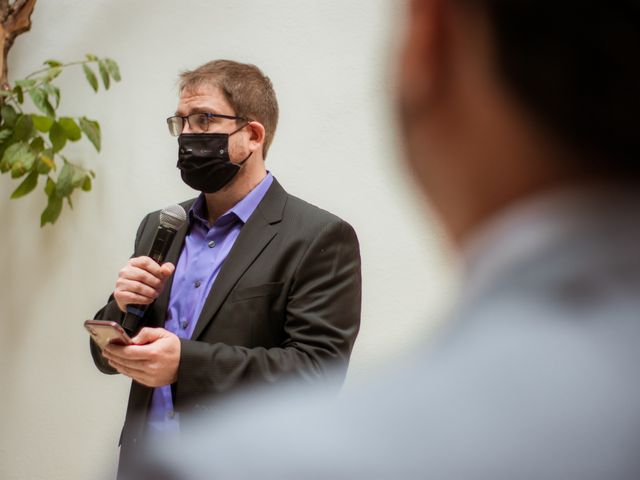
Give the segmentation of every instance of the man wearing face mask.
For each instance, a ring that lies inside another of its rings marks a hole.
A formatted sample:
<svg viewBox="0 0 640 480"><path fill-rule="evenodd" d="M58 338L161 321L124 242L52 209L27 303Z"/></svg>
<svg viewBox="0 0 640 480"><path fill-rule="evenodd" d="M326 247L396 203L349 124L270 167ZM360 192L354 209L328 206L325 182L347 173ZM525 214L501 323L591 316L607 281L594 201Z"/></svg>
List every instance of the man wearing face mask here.
<svg viewBox="0 0 640 480"><path fill-rule="evenodd" d="M361 288L359 246L354 230L339 218L288 194L265 167L265 158L276 128L279 107L270 80L255 66L218 59L181 75L179 104L175 114L166 120L171 134L178 137L178 167L184 182L201 193L197 198L183 203L189 219L177 234L164 264L160 265L147 256L159 223L159 211L146 216L138 229L133 256L120 271L113 294L95 318L122 322L128 305L148 305L143 325L131 346L108 345L102 351L92 342L90 346L95 363L103 373L121 373L133 379L121 441L120 476L126 475L126 464L142 444L170 437L180 428L180 414L207 409L223 395L246 385L275 382L293 377L311 381L342 380L359 327Z"/></svg>

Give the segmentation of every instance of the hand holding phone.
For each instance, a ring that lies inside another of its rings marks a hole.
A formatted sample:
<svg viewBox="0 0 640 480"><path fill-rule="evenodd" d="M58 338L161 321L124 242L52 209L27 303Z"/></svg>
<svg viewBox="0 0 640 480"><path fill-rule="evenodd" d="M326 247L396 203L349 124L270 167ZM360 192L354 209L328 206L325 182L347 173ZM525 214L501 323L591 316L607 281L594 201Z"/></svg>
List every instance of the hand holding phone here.
<svg viewBox="0 0 640 480"><path fill-rule="evenodd" d="M120 325L116 321L94 320L86 320L83 324L97 345L102 349L108 344L127 345L133 344L131 339Z"/></svg>

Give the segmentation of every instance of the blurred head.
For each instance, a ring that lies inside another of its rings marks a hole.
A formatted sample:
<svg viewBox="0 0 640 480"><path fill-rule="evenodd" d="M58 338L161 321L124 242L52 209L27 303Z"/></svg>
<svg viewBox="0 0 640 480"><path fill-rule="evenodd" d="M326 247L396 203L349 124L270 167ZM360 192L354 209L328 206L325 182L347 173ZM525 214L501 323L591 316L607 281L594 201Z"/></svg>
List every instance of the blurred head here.
<svg viewBox="0 0 640 480"><path fill-rule="evenodd" d="M402 130L412 171L455 240L461 240L486 218L505 206L527 195L561 184L589 181L636 181L640 176L640 142L635 115L640 109L640 63L636 60L640 44L640 3L634 0L569 2L542 0L412 0L402 55L398 93Z"/></svg>
<svg viewBox="0 0 640 480"><path fill-rule="evenodd" d="M228 60L216 60L207 63L191 71L185 71L180 76L180 87L181 98L192 93L203 92L214 92L222 98L232 111L232 115L249 119L262 125L264 132L264 137L262 147L262 157L265 158L274 136L278 120L278 104L273 86L269 78L263 74L261 70L254 65L240 63Z"/></svg>

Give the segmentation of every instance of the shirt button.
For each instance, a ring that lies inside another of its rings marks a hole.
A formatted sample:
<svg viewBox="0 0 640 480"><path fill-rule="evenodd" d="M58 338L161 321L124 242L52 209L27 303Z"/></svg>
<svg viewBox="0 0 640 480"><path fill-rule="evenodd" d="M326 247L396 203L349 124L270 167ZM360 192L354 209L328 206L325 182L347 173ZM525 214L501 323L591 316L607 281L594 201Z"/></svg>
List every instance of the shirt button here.
<svg viewBox="0 0 640 480"><path fill-rule="evenodd" d="M180 325L182 329L186 329L188 326L188 322L187 320L183 320L180 324Z"/></svg>
<svg viewBox="0 0 640 480"><path fill-rule="evenodd" d="M169 419L173 419L175 416L175 412L172 410L171 410L167 412L167 416Z"/></svg>
<svg viewBox="0 0 640 480"><path fill-rule="evenodd" d="M201 282L198 280L194 282L194 286L195 288L199 288L201 286Z"/></svg>
<svg viewBox="0 0 640 480"><path fill-rule="evenodd" d="M213 240L212 240L208 242L208 247L210 248L214 248L216 246L216 242Z"/></svg>

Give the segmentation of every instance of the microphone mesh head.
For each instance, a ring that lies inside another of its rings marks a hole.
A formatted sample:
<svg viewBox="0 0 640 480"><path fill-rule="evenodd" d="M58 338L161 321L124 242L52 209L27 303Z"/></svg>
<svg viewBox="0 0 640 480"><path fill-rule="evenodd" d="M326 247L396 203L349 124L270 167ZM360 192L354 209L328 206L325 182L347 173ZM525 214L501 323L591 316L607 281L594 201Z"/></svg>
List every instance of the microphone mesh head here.
<svg viewBox="0 0 640 480"><path fill-rule="evenodd" d="M186 222L187 215L183 207L179 205L175 204L176 205L171 205L165 208L160 212L160 216L159 221L161 226L172 229L177 230Z"/></svg>

